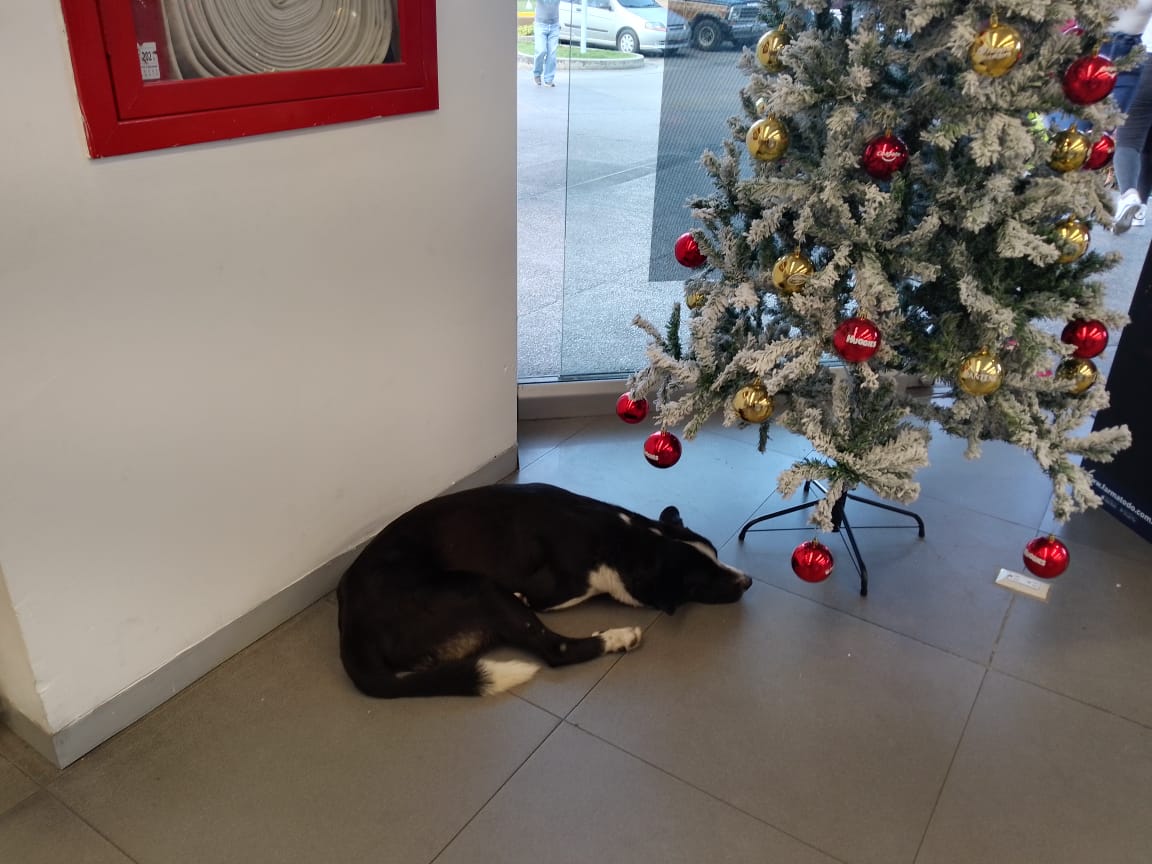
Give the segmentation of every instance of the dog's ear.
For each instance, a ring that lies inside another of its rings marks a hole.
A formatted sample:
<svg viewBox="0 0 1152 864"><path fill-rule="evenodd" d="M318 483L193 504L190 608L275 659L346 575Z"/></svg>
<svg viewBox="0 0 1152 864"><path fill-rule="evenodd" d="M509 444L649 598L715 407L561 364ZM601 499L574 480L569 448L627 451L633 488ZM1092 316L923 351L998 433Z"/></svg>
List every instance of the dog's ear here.
<svg viewBox="0 0 1152 864"><path fill-rule="evenodd" d="M679 528L683 528L684 524L678 510L675 506L667 506L661 513L658 520L660 524L667 525Z"/></svg>

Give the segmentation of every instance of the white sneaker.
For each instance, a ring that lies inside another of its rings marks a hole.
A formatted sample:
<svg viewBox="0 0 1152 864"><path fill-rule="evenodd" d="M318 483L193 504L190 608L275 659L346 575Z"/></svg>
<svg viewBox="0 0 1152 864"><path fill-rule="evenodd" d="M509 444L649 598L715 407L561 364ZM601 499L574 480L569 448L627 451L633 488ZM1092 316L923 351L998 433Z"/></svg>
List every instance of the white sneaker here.
<svg viewBox="0 0 1152 864"><path fill-rule="evenodd" d="M1139 211L1143 206L1143 202L1135 189L1129 189L1120 196L1117 202L1113 227L1113 233L1118 234L1126 233L1132 226L1133 221Z"/></svg>
<svg viewBox="0 0 1152 864"><path fill-rule="evenodd" d="M1146 223L1146 206L1142 205L1137 211L1132 220L1131 227L1144 227Z"/></svg>

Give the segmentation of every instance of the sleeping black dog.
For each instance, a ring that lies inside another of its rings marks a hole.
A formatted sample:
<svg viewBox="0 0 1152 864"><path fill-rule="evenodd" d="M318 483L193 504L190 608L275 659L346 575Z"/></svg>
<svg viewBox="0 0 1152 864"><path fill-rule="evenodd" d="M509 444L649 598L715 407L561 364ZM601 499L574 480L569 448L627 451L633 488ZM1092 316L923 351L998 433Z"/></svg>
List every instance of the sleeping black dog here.
<svg viewBox="0 0 1152 864"><path fill-rule="evenodd" d="M719 561L713 544L685 528L675 507L666 507L657 522L624 509L545 484L489 486L438 497L413 508L383 529L366 547L343 576L338 588L341 660L353 683L367 695L381 698L446 695L491 695L527 681L540 667L526 661L481 659L484 651L503 645L529 652L555 667L637 647L642 632L638 627L614 628L581 638L566 637L549 630L532 610L560 610L602 593L628 605L653 607L671 614L682 602L727 603L738 601L753 580Z"/></svg>

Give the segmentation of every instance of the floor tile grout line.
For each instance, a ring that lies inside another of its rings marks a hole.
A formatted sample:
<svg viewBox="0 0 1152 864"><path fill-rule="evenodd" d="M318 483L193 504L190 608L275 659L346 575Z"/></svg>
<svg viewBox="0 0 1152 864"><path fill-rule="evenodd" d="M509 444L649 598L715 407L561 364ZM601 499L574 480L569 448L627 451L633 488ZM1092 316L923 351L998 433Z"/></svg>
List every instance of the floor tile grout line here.
<svg viewBox="0 0 1152 864"><path fill-rule="evenodd" d="M1020 675L1001 668L989 667L988 671L993 672L1018 682L1038 689L1053 696L1064 699L1089 709L1100 712L1121 721L1152 732L1152 722L1147 722L1122 714L1115 710L1089 701L1085 698L1072 695L1053 688L1053 687L1030 680Z"/></svg>
<svg viewBox="0 0 1152 864"><path fill-rule="evenodd" d="M982 673L980 683L974 696L947 767L941 780L939 788L926 822L912 862L916 864L920 858L923 847L940 804L943 794L961 748L990 670L986 668Z"/></svg>
<svg viewBox="0 0 1152 864"><path fill-rule="evenodd" d="M987 662L987 668L992 669L1002 639L1004 634L1007 629L1017 599L1015 595L1011 595L1009 602L1002 619L1001 624L993 643Z"/></svg>
<svg viewBox="0 0 1152 864"><path fill-rule="evenodd" d="M945 500L927 492L922 492L918 498L926 499L943 506L958 508L983 517L1035 532L1043 522L1047 514L1048 503L1045 504L1045 509L1038 522L1034 525L1028 522L1006 517L1001 514L991 513L952 501Z"/></svg>
<svg viewBox="0 0 1152 864"><path fill-rule="evenodd" d="M988 664L965 656L954 651L928 642L923 639L903 632L831 604L799 593L759 578L752 577L758 584L778 590L791 596L811 603L873 627L941 653L985 669L991 668Z"/></svg>
<svg viewBox="0 0 1152 864"><path fill-rule="evenodd" d="M556 733L564 724L563 720L550 712L546 712L557 721L549 731L515 768L483 802L432 858L428 859L428 864L434 864L444 853L478 817L533 757Z"/></svg>
<svg viewBox="0 0 1152 864"><path fill-rule="evenodd" d="M51 785L45 785L43 791L54 800L124 857L124 859L135 864L139 864L139 860L131 855L87 818L81 814L59 795Z"/></svg>
<svg viewBox="0 0 1152 864"><path fill-rule="evenodd" d="M35 788L40 789L45 788L46 784L40 782L21 766L1 753L0 759L8 764L37 787Z"/></svg>
<svg viewBox="0 0 1152 864"><path fill-rule="evenodd" d="M596 733L565 718L564 723L597 740L617 751L653 769L683 785L787 837L841 864L848 864L848 862L755 814L690 781L659 765Z"/></svg>
<svg viewBox="0 0 1152 864"><path fill-rule="evenodd" d="M581 427L562 439L545 448L541 449L537 455L529 461L523 463L520 458L520 449L518 443L517 450L517 466L510 476L515 476L520 472L535 464L562 447L566 444L574 437L587 429L589 424L585 422ZM533 421L519 421L522 422L535 422Z"/></svg>
<svg viewBox="0 0 1152 864"><path fill-rule="evenodd" d="M1008 623L1008 613L1007 609L992 652L987 661L983 662L969 658L943 647L931 643L835 606L790 590L761 579L755 579L759 584L782 592L858 621L943 654L979 667L988 672L994 672L1004 675L1022 683L1035 687L1053 695L1102 712L1118 719L1152 731L1152 724L1126 715L1107 707L1030 679L994 665L995 654L1002 634ZM1011 597L1008 609L1013 608L1016 597Z"/></svg>
<svg viewBox="0 0 1152 864"><path fill-rule="evenodd" d="M591 685L575 704L561 719L566 722L571 716L627 655L634 652L629 651L618 654L605 670ZM646 640L650 631L662 618L666 617L664 613L658 612L646 627L642 627L643 637L642 641Z"/></svg>

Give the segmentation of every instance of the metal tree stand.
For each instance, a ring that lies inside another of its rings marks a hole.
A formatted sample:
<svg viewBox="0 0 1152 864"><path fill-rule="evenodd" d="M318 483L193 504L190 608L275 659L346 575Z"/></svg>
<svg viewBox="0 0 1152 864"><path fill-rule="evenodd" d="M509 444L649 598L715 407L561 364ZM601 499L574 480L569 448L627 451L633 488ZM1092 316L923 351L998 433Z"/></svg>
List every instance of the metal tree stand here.
<svg viewBox="0 0 1152 864"><path fill-rule="evenodd" d="M925 527L923 519L913 511L863 498L847 492L841 494L833 506L832 514L833 532L842 534L847 537L850 558L860 577L860 596L868 596L868 579L867 570L845 511L847 501L852 500L865 505L903 515L915 520L918 527L918 535L921 540L925 537ZM781 516L815 507L820 499L813 500L752 519L742 527L738 538L742 543L752 526ZM814 486L822 493L827 493L826 489L815 481L806 481L803 488L805 496L809 492L810 486ZM809 530L807 526L793 528L774 528L753 529L757 531L786 531ZM863 528L890 527L897 526L859 526Z"/></svg>

